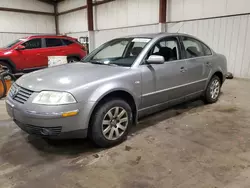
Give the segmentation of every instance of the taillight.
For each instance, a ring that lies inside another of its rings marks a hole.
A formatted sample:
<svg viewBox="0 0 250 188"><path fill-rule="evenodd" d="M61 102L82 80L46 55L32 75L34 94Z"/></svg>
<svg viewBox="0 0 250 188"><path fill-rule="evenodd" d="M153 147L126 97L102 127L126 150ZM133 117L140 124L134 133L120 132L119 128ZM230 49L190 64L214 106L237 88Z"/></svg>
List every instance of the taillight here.
<svg viewBox="0 0 250 188"><path fill-rule="evenodd" d="M80 47L83 49L81 50L87 51L87 48L84 46Z"/></svg>

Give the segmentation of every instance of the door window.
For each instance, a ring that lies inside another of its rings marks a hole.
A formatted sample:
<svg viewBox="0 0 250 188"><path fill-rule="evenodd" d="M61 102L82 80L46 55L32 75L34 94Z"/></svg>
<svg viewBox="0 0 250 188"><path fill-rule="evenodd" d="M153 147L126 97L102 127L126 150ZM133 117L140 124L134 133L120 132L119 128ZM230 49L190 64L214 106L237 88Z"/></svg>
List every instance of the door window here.
<svg viewBox="0 0 250 188"><path fill-rule="evenodd" d="M41 39L37 39L39 38L35 39L32 39L22 44L25 48L26 49L32 49L41 48L42 46Z"/></svg>
<svg viewBox="0 0 250 188"><path fill-rule="evenodd" d="M152 49L150 53L150 55L158 55L163 56L166 62L169 61L179 60L179 53L178 42L176 38L166 38L156 43L154 47Z"/></svg>
<svg viewBox="0 0 250 188"><path fill-rule="evenodd" d="M63 39L64 44L66 45L70 45L74 43L75 42L65 39Z"/></svg>
<svg viewBox="0 0 250 188"><path fill-rule="evenodd" d="M65 44L63 44L61 39L51 38L47 38L46 41L46 47L55 47L62 46Z"/></svg>
<svg viewBox="0 0 250 188"><path fill-rule="evenodd" d="M209 47L202 43L201 44L203 47L204 51L204 55L207 56L212 55L212 52L209 48Z"/></svg>
<svg viewBox="0 0 250 188"><path fill-rule="evenodd" d="M182 39L185 50L186 56L186 58L192 58L204 56L205 54L203 50L203 48L202 43L192 38L187 37L183 37Z"/></svg>

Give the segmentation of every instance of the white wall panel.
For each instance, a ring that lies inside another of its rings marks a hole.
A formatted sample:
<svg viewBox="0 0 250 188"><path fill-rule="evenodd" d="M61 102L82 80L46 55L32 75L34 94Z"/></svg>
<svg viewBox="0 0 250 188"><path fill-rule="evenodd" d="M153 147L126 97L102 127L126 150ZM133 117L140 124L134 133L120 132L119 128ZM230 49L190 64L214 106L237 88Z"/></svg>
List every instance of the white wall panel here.
<svg viewBox="0 0 250 188"><path fill-rule="evenodd" d="M175 23L167 23L167 31L172 32L178 32L176 31L187 33L195 36L199 38L213 48L216 52L224 54L227 58L228 62L228 70L233 73L237 77L250 78L250 42L250 15L244 15L240 16L236 16L212 19L200 20L190 21Z"/></svg>
<svg viewBox="0 0 250 188"><path fill-rule="evenodd" d="M123 28L113 29L109 30L95 31L95 47L97 47L104 43L105 42L114 38L119 37L130 35L146 33L153 33L158 32L158 24L155 24L151 25L135 27Z"/></svg>
<svg viewBox="0 0 250 188"><path fill-rule="evenodd" d="M60 33L64 33L79 32L84 32L88 30L87 27L87 13L86 9L84 9L78 11L66 14L60 15L59 18L59 29Z"/></svg>
<svg viewBox="0 0 250 188"><path fill-rule="evenodd" d="M13 32L32 33L55 33L55 24L54 17L52 16L38 15L26 14L22 13L10 12L0 11L0 22L1 28L0 26L0 31L5 32Z"/></svg>
<svg viewBox="0 0 250 188"><path fill-rule="evenodd" d="M50 13L54 12L54 7L51 5L47 3L42 2L37 0L0 0L0 7L13 8L27 10L41 11L46 12L50 12Z"/></svg>
<svg viewBox="0 0 250 188"><path fill-rule="evenodd" d="M95 19L96 23L95 28L98 30L114 28L121 27L134 26L138 25L153 24L158 23L159 15L159 0L117 0L112 2L103 4L101 5L95 6Z"/></svg>
<svg viewBox="0 0 250 188"><path fill-rule="evenodd" d="M248 0L194 0L169 0L167 20L170 21L178 21L196 19L214 17L230 15L248 13L250 13L250 1Z"/></svg>
<svg viewBox="0 0 250 188"><path fill-rule="evenodd" d="M69 33L66 35L79 39L81 37L88 37L88 32L77 32L75 33Z"/></svg>
<svg viewBox="0 0 250 188"><path fill-rule="evenodd" d="M66 0L64 1L59 3L58 6L58 12L61 12L76 8L86 5L86 0Z"/></svg>
<svg viewBox="0 0 250 188"><path fill-rule="evenodd" d="M0 48L5 46L17 39L31 35L29 34L22 34L6 33L0 33Z"/></svg>

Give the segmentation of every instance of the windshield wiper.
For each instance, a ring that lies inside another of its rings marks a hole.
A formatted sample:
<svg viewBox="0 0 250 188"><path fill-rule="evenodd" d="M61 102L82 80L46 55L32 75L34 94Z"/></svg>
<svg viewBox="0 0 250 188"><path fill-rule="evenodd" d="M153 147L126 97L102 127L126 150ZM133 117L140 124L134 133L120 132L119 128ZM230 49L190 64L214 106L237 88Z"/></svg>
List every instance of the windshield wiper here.
<svg viewBox="0 0 250 188"><path fill-rule="evenodd" d="M106 65L100 61L88 61L93 64L97 64Z"/></svg>

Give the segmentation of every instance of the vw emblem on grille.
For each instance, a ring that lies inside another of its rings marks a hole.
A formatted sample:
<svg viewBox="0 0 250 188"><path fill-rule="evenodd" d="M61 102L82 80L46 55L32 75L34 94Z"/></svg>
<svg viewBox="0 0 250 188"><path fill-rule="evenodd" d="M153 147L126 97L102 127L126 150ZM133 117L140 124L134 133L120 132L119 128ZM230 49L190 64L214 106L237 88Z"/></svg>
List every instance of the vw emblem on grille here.
<svg viewBox="0 0 250 188"><path fill-rule="evenodd" d="M13 90L12 98L14 99L17 95L19 91L19 88L15 88L14 92Z"/></svg>

